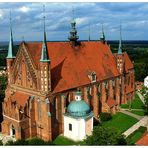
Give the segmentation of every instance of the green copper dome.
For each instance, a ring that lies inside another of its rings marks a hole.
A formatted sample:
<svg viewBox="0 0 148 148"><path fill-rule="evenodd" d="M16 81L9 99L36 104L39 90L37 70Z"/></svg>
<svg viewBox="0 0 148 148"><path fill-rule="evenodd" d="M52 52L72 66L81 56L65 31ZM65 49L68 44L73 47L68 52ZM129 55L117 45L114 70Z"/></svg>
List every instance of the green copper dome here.
<svg viewBox="0 0 148 148"><path fill-rule="evenodd" d="M67 111L70 116L77 117L83 117L88 115L91 111L89 105L83 100L79 100L81 101L72 101L68 106L68 107Z"/></svg>

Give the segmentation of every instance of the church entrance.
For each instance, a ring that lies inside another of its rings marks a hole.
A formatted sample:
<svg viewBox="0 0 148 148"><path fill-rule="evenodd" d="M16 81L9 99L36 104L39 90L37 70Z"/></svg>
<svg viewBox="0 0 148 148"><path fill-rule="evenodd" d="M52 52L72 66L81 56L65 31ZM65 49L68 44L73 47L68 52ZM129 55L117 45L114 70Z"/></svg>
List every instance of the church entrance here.
<svg viewBox="0 0 148 148"><path fill-rule="evenodd" d="M14 138L15 134L15 129L13 125L11 125L10 128L10 136L13 136Z"/></svg>

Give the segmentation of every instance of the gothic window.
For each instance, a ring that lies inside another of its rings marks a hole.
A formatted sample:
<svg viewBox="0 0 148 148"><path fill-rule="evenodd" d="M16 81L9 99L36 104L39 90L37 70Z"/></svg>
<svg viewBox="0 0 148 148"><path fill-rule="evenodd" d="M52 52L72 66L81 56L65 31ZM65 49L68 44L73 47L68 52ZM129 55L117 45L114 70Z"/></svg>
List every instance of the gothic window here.
<svg viewBox="0 0 148 148"><path fill-rule="evenodd" d="M87 87L87 98L90 99L92 98L91 91L92 90L91 87Z"/></svg>
<svg viewBox="0 0 148 148"><path fill-rule="evenodd" d="M54 102L53 105L55 111L56 109L57 100L55 96L54 98Z"/></svg>

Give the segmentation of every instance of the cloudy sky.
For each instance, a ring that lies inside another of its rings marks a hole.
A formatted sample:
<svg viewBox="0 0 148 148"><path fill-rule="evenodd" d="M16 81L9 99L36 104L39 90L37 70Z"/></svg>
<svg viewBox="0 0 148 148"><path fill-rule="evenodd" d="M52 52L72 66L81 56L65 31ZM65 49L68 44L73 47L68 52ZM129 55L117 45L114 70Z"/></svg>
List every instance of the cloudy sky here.
<svg viewBox="0 0 148 148"><path fill-rule="evenodd" d="M66 40L69 34L70 28L70 22L73 16L72 9L74 7L74 17L76 21L79 38L82 40L87 40L89 33L89 25L90 27L90 33L91 39L98 40L101 29L101 24L104 23L104 29L107 40L115 40L119 39L119 30L120 20L122 23L122 35L123 40L148 40L148 3L126 3L128 2L120 3L112 3L114 2L106 3L99 3L101 2L93 3L50 3L34 3L36 2L30 3L19 3L15 2L13 3L0 3L0 41L5 41L9 40L9 13L11 8L12 14L12 19L14 40L18 41L22 40L23 36L24 36L25 41L41 41L43 37L43 4L45 4L46 14L45 12L46 19L46 23L47 39L52 41L53 40Z"/></svg>

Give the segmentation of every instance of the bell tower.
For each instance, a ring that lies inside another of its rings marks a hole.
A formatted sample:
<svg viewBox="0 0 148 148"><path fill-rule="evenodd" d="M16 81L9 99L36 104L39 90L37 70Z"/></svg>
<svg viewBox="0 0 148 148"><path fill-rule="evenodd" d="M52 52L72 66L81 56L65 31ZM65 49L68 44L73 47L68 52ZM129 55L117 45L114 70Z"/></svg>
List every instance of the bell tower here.
<svg viewBox="0 0 148 148"><path fill-rule="evenodd" d="M51 91L51 81L50 66L50 59L48 55L48 52L46 38L45 23L45 6L43 6L44 18L43 16L44 22L44 30L43 37L42 48L40 62L40 70L41 80L40 78L41 86L41 91L47 93L50 91Z"/></svg>
<svg viewBox="0 0 148 148"><path fill-rule="evenodd" d="M11 13L10 11L10 35L9 40L8 53L6 59L7 63L7 67L8 79L8 84L9 84L13 83L12 72L13 69L12 69L15 58L16 58L14 54L13 38L12 29L12 28Z"/></svg>
<svg viewBox="0 0 148 148"><path fill-rule="evenodd" d="M122 51L122 41L121 28L121 23L120 26L120 35L119 44L117 56L117 67L120 73L122 74L124 71L124 59Z"/></svg>
<svg viewBox="0 0 148 148"><path fill-rule="evenodd" d="M100 34L100 41L103 43L105 43L105 33L104 35L103 23L102 26L102 30Z"/></svg>

